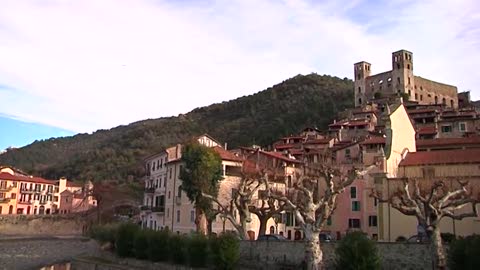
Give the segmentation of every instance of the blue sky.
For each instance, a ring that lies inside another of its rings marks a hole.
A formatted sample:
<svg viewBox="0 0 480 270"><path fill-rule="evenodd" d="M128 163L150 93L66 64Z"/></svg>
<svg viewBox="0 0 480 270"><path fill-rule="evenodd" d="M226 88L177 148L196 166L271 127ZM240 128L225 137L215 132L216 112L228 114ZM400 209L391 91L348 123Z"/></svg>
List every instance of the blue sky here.
<svg viewBox="0 0 480 270"><path fill-rule="evenodd" d="M8 145L24 145L36 138L64 135L61 130L69 130L73 132L90 132L144 119L175 115L187 112L194 108L254 93L295 75L314 72L352 78L353 63L363 60L371 62L373 74L390 69L391 52L401 49L413 51L416 75L458 86L459 91L470 90L474 99L480 99L478 68L480 61L480 8L476 0L443 1L439 0L414 1L410 0L373 1L355 0L218 0L188 1L144 0L94 0L72 1L66 0L30 1L2 0L0 14L0 114L5 117L36 124L28 131L31 136L18 143L2 133L0 140ZM0 125L1 132L11 127L2 121Z"/></svg>
<svg viewBox="0 0 480 270"><path fill-rule="evenodd" d="M0 137L0 151L9 147L19 147L31 142L42 139L47 139L53 137L65 136L69 136L74 134L73 132L45 125L25 122L14 119L7 117L0 116L0 126L2 130Z"/></svg>

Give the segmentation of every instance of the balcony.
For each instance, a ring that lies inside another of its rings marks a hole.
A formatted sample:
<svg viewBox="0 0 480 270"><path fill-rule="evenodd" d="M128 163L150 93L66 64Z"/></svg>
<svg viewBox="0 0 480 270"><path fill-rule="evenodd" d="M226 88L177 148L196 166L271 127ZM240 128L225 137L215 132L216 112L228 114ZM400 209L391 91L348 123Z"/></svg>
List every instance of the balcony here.
<svg viewBox="0 0 480 270"><path fill-rule="evenodd" d="M145 191L143 192L148 193L154 193L155 192L155 188L153 187L148 187L150 188L145 188Z"/></svg>
<svg viewBox="0 0 480 270"><path fill-rule="evenodd" d="M18 201L18 204L28 204L26 205L31 204L34 202L32 201Z"/></svg>
<svg viewBox="0 0 480 270"><path fill-rule="evenodd" d="M147 205L142 205L141 207L140 205L140 210L143 211L151 211L152 209L152 207Z"/></svg>
<svg viewBox="0 0 480 270"><path fill-rule="evenodd" d="M7 203L10 201L10 198L0 198L0 204Z"/></svg>
<svg viewBox="0 0 480 270"><path fill-rule="evenodd" d="M36 192L38 192L34 189L22 189L21 188L20 193L28 194L32 194Z"/></svg>
<svg viewBox="0 0 480 270"><path fill-rule="evenodd" d="M165 211L165 207L163 206L154 206L156 207L151 207L151 211L153 212L160 213L164 213Z"/></svg>
<svg viewBox="0 0 480 270"><path fill-rule="evenodd" d="M9 186L11 187L0 187L0 192L8 192L12 190L13 188L13 186Z"/></svg>

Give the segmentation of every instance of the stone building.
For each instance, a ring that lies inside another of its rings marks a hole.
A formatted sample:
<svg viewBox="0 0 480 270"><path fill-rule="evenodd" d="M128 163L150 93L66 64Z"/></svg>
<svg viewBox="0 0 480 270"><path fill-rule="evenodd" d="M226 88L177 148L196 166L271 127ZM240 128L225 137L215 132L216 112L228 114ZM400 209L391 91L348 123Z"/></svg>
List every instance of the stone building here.
<svg viewBox="0 0 480 270"><path fill-rule="evenodd" d="M355 106L362 106L373 100L380 102L388 102L390 98L400 95L405 97L408 96L408 100L417 102L420 104L443 104L454 109L458 107L457 87L433 81L414 75L413 68L413 54L405 50L401 50L392 53L392 70L372 75L370 63L363 61L354 64Z"/></svg>

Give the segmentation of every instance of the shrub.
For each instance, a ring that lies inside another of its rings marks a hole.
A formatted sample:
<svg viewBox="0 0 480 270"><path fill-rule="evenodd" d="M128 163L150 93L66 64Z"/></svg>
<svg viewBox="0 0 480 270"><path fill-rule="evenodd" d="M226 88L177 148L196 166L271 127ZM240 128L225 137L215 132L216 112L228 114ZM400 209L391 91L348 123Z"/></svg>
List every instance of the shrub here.
<svg viewBox="0 0 480 270"><path fill-rule="evenodd" d="M114 224L109 224L105 225L96 225L92 226L89 232L89 236L103 244L104 243L110 243L113 245L115 242L116 233L118 228L118 225Z"/></svg>
<svg viewBox="0 0 480 270"><path fill-rule="evenodd" d="M186 260L186 240L185 236L177 235L175 235L171 237L169 243L170 241L171 257L172 261L177 264L184 264Z"/></svg>
<svg viewBox="0 0 480 270"><path fill-rule="evenodd" d="M406 237L402 236L398 236L395 241L398 242L406 242L407 241Z"/></svg>
<svg viewBox="0 0 480 270"><path fill-rule="evenodd" d="M465 238L455 239L452 241L448 255L448 265L451 270L463 269L467 270L480 269L480 235L473 235Z"/></svg>
<svg viewBox="0 0 480 270"><path fill-rule="evenodd" d="M192 234L188 240L187 245L188 257L190 266L195 267L204 267L206 264L208 256L208 240L205 236L198 234Z"/></svg>
<svg viewBox="0 0 480 270"><path fill-rule="evenodd" d="M170 240L170 235L168 231L152 231L148 240L148 252L147 250L149 260L154 261L167 261L170 257L170 249L169 247L170 243L169 238Z"/></svg>
<svg viewBox="0 0 480 270"><path fill-rule="evenodd" d="M116 236L116 240L115 245L117 255L121 257L130 257L134 255L133 248L134 239L137 231L139 230L138 226L134 224L130 223L126 223L119 226Z"/></svg>
<svg viewBox="0 0 480 270"><path fill-rule="evenodd" d="M138 230L135 234L133 245L134 254L137 259L147 259L148 257L148 240L151 234L149 230Z"/></svg>
<svg viewBox="0 0 480 270"><path fill-rule="evenodd" d="M455 239L455 235L451 233L441 233L441 237L442 241L446 243L450 243Z"/></svg>
<svg viewBox="0 0 480 270"><path fill-rule="evenodd" d="M346 235L340 242L335 251L336 257L336 268L339 269L361 270L380 269L380 258L374 241L370 240L363 232L353 232Z"/></svg>
<svg viewBox="0 0 480 270"><path fill-rule="evenodd" d="M239 259L240 255L240 245L238 237L233 233L223 233L219 237L211 239L211 247L214 263L217 269L225 270L229 270L234 269L236 264Z"/></svg>

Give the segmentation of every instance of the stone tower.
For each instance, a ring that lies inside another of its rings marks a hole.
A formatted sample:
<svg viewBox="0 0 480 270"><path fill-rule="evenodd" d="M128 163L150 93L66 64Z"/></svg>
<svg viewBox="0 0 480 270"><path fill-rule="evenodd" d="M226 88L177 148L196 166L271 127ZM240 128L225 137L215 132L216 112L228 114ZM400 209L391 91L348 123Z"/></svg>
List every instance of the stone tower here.
<svg viewBox="0 0 480 270"><path fill-rule="evenodd" d="M406 50L400 50L392 53L392 71L393 91L400 94L404 93L408 95L408 100L416 100L415 86L413 70L413 62L412 53Z"/></svg>
<svg viewBox="0 0 480 270"><path fill-rule="evenodd" d="M354 86L355 105L356 107L365 105L366 104L368 100L366 96L366 86L367 88L366 82L366 78L370 76L371 72L371 64L364 61L354 64Z"/></svg>

